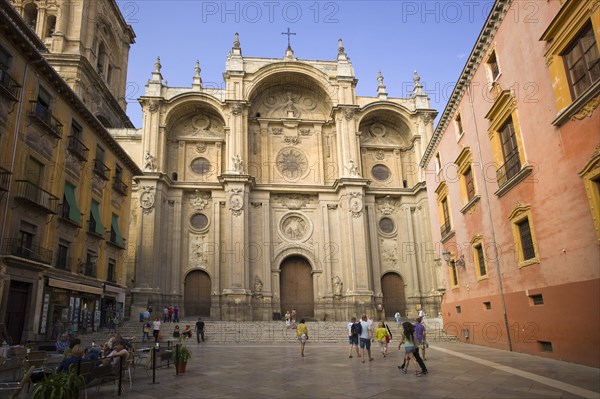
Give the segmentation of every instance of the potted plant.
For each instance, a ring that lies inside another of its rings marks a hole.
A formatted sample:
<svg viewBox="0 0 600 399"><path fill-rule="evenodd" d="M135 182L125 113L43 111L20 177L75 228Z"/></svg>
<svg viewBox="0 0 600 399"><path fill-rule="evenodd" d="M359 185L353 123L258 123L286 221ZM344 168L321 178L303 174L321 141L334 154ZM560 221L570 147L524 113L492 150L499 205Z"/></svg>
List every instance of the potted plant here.
<svg viewBox="0 0 600 399"><path fill-rule="evenodd" d="M178 373L184 373L186 368L187 362L191 357L192 353L187 347L188 346L183 345L181 338L178 345L176 345L172 355L177 369Z"/></svg>
<svg viewBox="0 0 600 399"><path fill-rule="evenodd" d="M85 387L85 381L83 376L79 375L72 369L69 373L57 373L47 377L35 385L31 393L30 399L77 399L79 396L79 391Z"/></svg>

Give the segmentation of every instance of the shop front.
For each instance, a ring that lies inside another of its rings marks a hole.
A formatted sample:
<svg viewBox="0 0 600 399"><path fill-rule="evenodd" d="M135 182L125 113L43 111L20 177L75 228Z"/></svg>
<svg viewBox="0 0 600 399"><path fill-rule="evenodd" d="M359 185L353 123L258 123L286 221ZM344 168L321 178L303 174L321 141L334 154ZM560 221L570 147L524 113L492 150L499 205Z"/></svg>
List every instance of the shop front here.
<svg viewBox="0 0 600 399"><path fill-rule="evenodd" d="M103 288L56 279L49 278L43 297L42 311L40 325L40 332L49 340L55 340L61 332L84 334L98 331L100 324L100 305L103 292Z"/></svg>

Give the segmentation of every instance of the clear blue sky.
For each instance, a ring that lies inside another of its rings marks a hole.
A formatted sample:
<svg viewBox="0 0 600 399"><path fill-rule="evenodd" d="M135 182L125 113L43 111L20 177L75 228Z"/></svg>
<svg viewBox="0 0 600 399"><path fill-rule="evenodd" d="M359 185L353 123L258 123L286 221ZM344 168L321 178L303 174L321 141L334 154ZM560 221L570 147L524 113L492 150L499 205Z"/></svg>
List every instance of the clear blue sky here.
<svg viewBox="0 0 600 399"><path fill-rule="evenodd" d="M297 34L291 37L292 48L299 59L334 60L337 54L337 40L341 37L358 79L357 95L376 96L377 70L382 71L389 96L405 98L412 83L413 70L417 70L435 109L441 114L492 5L493 0L457 1L446 0L436 1L255 1L139 0L135 1L117 1L122 13L137 35L136 42L130 50L128 77L128 114L136 127L141 127L141 109L137 101L151 75L157 55L161 57L163 79L168 81L169 86L191 87L196 59L201 62L203 85L222 86L226 56L232 45L235 32L239 32L243 56L278 58L283 57L287 44L287 36L280 34L289 28Z"/></svg>

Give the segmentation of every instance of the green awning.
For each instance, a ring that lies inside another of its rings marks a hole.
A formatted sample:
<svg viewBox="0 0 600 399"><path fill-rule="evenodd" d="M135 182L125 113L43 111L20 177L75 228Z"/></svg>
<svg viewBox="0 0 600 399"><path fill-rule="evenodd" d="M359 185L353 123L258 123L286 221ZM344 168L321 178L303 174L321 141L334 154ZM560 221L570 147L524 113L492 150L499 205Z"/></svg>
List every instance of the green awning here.
<svg viewBox="0 0 600 399"><path fill-rule="evenodd" d="M75 221L73 222L81 223L81 212L77 205L76 197L75 192L75 187L65 182L64 193L65 199L68 204L69 208L69 212L68 216L70 220Z"/></svg>
<svg viewBox="0 0 600 399"><path fill-rule="evenodd" d="M112 230L114 231L115 237L115 243L121 246L124 246L124 241L125 241L120 232L118 226L118 216L114 214L112 214Z"/></svg>
<svg viewBox="0 0 600 399"><path fill-rule="evenodd" d="M95 230L96 234L104 235L105 231L105 229L103 225L102 224L100 216L99 205L96 201L92 201L91 211L92 217L96 223Z"/></svg>

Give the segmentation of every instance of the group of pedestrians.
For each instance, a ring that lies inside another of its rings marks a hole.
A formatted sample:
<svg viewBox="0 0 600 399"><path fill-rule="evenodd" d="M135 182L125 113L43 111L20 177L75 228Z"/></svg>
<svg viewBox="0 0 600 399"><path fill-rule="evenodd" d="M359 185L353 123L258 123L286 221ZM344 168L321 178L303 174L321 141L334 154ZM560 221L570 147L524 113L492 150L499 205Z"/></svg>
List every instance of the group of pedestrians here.
<svg viewBox="0 0 600 399"><path fill-rule="evenodd" d="M387 324L384 320L380 320L375 328L372 320L368 319L368 315L363 315L358 322L354 316L347 325L348 331L349 350L348 354L349 358L353 357L354 350L360 359L362 364L367 360L374 361L371 351L371 344L375 339L379 344L380 350L383 358L387 358L388 352L388 344L392 339L393 335ZM402 323L401 336L399 342L398 349L400 350L404 344L403 363L398 368L405 374L407 373L412 359L417 377L429 373L424 362L425 358L425 350L428 346L426 338L426 329L422 322L422 318L418 317L414 325L407 321ZM422 359L419 352L420 348L423 352L423 357ZM418 371L417 364L420 369Z"/></svg>
<svg viewBox="0 0 600 399"><path fill-rule="evenodd" d="M179 323L179 315L180 311L179 307L177 305L173 306L165 306L163 310L163 323Z"/></svg>

